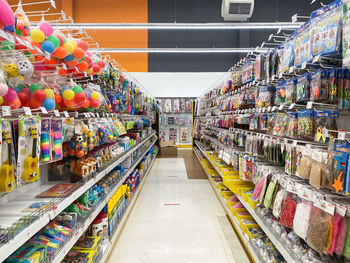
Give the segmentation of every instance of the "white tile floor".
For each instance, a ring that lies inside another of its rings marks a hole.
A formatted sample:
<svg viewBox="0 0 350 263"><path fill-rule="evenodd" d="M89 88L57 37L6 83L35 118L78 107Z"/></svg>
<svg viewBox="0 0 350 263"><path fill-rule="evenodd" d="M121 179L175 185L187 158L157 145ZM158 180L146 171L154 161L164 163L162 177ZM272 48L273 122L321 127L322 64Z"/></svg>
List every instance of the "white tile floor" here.
<svg viewBox="0 0 350 263"><path fill-rule="evenodd" d="M108 263L155 263L159 262L166 263L182 263L186 262L197 263L218 263L235 262L244 263L249 261L226 216L224 211L207 180L188 180L184 162L182 158L168 158L166 159L157 159L132 211L109 259ZM179 204L177 205L165 205L167 204Z"/></svg>

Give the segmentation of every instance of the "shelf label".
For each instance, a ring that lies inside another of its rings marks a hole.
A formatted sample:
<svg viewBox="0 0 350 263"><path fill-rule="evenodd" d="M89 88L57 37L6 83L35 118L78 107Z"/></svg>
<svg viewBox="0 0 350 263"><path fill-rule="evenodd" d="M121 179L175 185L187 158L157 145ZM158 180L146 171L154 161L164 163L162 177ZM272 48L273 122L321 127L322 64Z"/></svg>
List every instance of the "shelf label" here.
<svg viewBox="0 0 350 263"><path fill-rule="evenodd" d="M41 112L44 114L48 114L48 113L45 107L40 107Z"/></svg>
<svg viewBox="0 0 350 263"><path fill-rule="evenodd" d="M292 103L289 107L288 109L290 110L294 108L295 104L296 103Z"/></svg>
<svg viewBox="0 0 350 263"><path fill-rule="evenodd" d="M7 117L11 116L11 110L10 106L2 106L2 113L3 117Z"/></svg>
<svg viewBox="0 0 350 263"><path fill-rule="evenodd" d="M69 115L67 111L63 111L64 116L67 118L69 118Z"/></svg>
<svg viewBox="0 0 350 263"><path fill-rule="evenodd" d="M28 107L23 107L23 108L25 115L30 116L32 116L32 113L30 108Z"/></svg>
<svg viewBox="0 0 350 263"><path fill-rule="evenodd" d="M307 109L312 109L313 103L314 102L311 101L307 102L306 110Z"/></svg>
<svg viewBox="0 0 350 263"><path fill-rule="evenodd" d="M58 110L54 110L54 114L56 117L60 117L60 114Z"/></svg>
<svg viewBox="0 0 350 263"><path fill-rule="evenodd" d="M307 62L303 62L301 66L301 69L305 69L307 65Z"/></svg>

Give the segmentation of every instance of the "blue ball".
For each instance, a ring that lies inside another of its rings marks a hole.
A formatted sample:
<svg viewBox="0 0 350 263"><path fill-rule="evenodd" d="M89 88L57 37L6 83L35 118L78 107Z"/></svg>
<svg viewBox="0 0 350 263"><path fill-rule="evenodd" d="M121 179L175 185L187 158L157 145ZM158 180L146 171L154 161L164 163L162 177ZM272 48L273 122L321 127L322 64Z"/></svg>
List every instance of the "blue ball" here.
<svg viewBox="0 0 350 263"><path fill-rule="evenodd" d="M62 95L63 94L65 90L70 89L70 87L68 86L64 86L61 90Z"/></svg>
<svg viewBox="0 0 350 263"><path fill-rule="evenodd" d="M49 41L45 40L47 41L42 42L41 44L41 48L42 50L47 52L49 53L53 53L55 49L55 47L53 43Z"/></svg>
<svg viewBox="0 0 350 263"><path fill-rule="evenodd" d="M43 101L43 105L46 109L47 110L53 110L55 107L55 101L53 99L49 98L48 98Z"/></svg>
<svg viewBox="0 0 350 263"><path fill-rule="evenodd" d="M86 90L84 91L88 94L88 98L90 98L91 94L92 93L88 90Z"/></svg>
<svg viewBox="0 0 350 263"><path fill-rule="evenodd" d="M15 86L14 88L17 93L18 93L22 90L17 86Z"/></svg>
<svg viewBox="0 0 350 263"><path fill-rule="evenodd" d="M70 62L74 60L75 58L73 54L71 54L67 56L63 59L67 62Z"/></svg>

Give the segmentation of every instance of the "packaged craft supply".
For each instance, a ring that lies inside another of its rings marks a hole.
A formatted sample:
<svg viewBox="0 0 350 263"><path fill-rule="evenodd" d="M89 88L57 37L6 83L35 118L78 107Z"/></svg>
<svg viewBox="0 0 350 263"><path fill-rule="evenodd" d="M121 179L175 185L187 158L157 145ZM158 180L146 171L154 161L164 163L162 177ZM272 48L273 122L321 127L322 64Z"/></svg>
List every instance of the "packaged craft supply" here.
<svg viewBox="0 0 350 263"><path fill-rule="evenodd" d="M51 161L52 157L51 156L51 147L50 136L51 132L50 119L48 118L44 119L42 119L41 124L41 128L40 147L40 162L44 163L47 162Z"/></svg>
<svg viewBox="0 0 350 263"><path fill-rule="evenodd" d="M296 138L298 134L298 113L294 112L288 112L286 116L286 129L285 136L292 138Z"/></svg>
<svg viewBox="0 0 350 263"><path fill-rule="evenodd" d="M318 189L322 186L322 180L324 171L323 166L324 161L325 163L325 152L315 150L311 152L311 158L312 160L311 164L309 180L309 184Z"/></svg>
<svg viewBox="0 0 350 263"><path fill-rule="evenodd" d="M275 100L274 101L276 105L280 105L285 104L286 98L286 90L285 81L281 81L283 82L279 82L276 86Z"/></svg>
<svg viewBox="0 0 350 263"><path fill-rule="evenodd" d="M261 86L259 89L259 95L256 101L256 107L267 107L272 105L273 103L274 92L274 88L271 86Z"/></svg>
<svg viewBox="0 0 350 263"><path fill-rule="evenodd" d="M299 76L296 80L296 102L303 103L307 102L310 98L310 86L309 75L310 74L306 73L301 76Z"/></svg>
<svg viewBox="0 0 350 263"><path fill-rule="evenodd" d="M327 246L328 241L329 231L331 230L332 218L331 214L328 213L319 208L314 205L311 212L311 216L310 223L308 228L307 237L307 244L319 253L323 253Z"/></svg>
<svg viewBox="0 0 350 263"><path fill-rule="evenodd" d="M299 171L298 176L304 179L309 179L310 177L310 173L312 162L311 156L311 152L308 149L304 148L302 152L302 156L300 162L300 167Z"/></svg>
<svg viewBox="0 0 350 263"><path fill-rule="evenodd" d="M282 210L282 206L284 202L284 200L286 196L286 190L283 188L281 188L276 195L273 205L272 213L276 218L280 218L280 217Z"/></svg>
<svg viewBox="0 0 350 263"><path fill-rule="evenodd" d="M287 144L285 147L285 172L288 174L295 175L296 167L296 147L290 144Z"/></svg>
<svg viewBox="0 0 350 263"><path fill-rule="evenodd" d="M276 183L273 178L270 182L265 194L264 200L264 204L265 208L270 208L272 201L276 185Z"/></svg>
<svg viewBox="0 0 350 263"><path fill-rule="evenodd" d="M62 139L62 119L58 118L52 118L50 121L51 135L50 140L51 138L51 149L52 159L56 161L57 160L59 160L63 158ZM89 137L89 132L88 135Z"/></svg>
<svg viewBox="0 0 350 263"><path fill-rule="evenodd" d="M292 78L290 79L285 81L285 104L290 104L295 102L296 100L296 89L295 82L296 82L294 78Z"/></svg>
<svg viewBox="0 0 350 263"><path fill-rule="evenodd" d="M328 130L337 130L336 121L339 115L339 111L322 110L318 110L316 111L315 112L315 130L314 141L319 142L323 142L325 143L329 141L329 136L324 136L329 134ZM327 129L327 134L323 134L323 129Z"/></svg>
<svg viewBox="0 0 350 263"><path fill-rule="evenodd" d="M318 69L315 73L311 74L310 79L311 77L310 86L311 91L310 93L311 97L309 98L313 101L320 102L328 102L328 97L329 93L328 86L328 72L325 68L324 70Z"/></svg>
<svg viewBox="0 0 350 263"><path fill-rule="evenodd" d="M311 52L312 44L311 29L310 22L308 21L298 30L296 31L296 35L294 47L295 59L295 66L299 68L303 63L310 62L312 59L312 50Z"/></svg>
<svg viewBox="0 0 350 263"><path fill-rule="evenodd" d="M285 226L291 229L293 229L293 223L296 209L297 203L297 201L296 201L291 193L288 193L286 198L283 204L280 220L280 224Z"/></svg>
<svg viewBox="0 0 350 263"><path fill-rule="evenodd" d="M306 240L309 223L311 214L312 206L312 202L304 199L302 201L297 204L294 218L293 223L293 229L296 234L301 238L305 240Z"/></svg>
<svg viewBox="0 0 350 263"><path fill-rule="evenodd" d="M298 112L298 136L302 137L303 138L313 138L314 136L314 111L312 110L303 110Z"/></svg>

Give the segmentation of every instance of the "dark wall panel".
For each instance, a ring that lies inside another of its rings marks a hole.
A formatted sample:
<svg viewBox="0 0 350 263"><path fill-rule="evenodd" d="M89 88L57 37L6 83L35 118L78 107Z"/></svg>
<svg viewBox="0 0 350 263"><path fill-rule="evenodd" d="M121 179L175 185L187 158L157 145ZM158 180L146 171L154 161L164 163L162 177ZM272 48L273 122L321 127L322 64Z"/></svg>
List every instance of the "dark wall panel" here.
<svg viewBox="0 0 350 263"><path fill-rule="evenodd" d="M189 30L148 30L148 34L149 48L208 48L215 47L220 48L245 47L255 47L267 39L270 34L276 32L276 30L203 30L199 31ZM148 0L148 11L149 23L221 23L225 22L221 16L221 6L222 0ZM227 71L243 54L163 54L165 53L157 54L151 53L148 57L148 66L149 72L220 72ZM310 6L310 0L255 0L255 7L253 15L250 21L255 22L272 22L276 21L285 22L291 21L291 16L297 13L300 15L308 15L314 10L321 6L317 3ZM326 4L333 1L328 0L321 1Z"/></svg>

